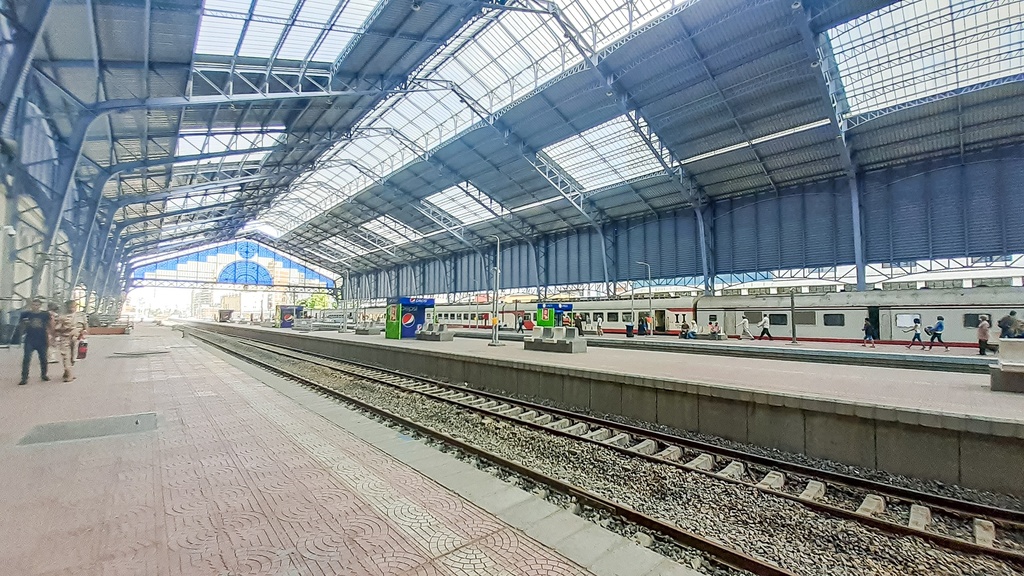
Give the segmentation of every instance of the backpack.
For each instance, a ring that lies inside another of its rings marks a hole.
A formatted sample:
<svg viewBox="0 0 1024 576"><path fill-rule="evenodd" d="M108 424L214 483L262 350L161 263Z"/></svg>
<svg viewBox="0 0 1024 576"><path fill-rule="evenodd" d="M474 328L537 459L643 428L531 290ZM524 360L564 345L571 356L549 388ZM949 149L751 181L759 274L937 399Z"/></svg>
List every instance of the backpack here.
<svg viewBox="0 0 1024 576"><path fill-rule="evenodd" d="M924 330L926 334L930 336L933 334L934 330L932 326L926 326Z"/></svg>

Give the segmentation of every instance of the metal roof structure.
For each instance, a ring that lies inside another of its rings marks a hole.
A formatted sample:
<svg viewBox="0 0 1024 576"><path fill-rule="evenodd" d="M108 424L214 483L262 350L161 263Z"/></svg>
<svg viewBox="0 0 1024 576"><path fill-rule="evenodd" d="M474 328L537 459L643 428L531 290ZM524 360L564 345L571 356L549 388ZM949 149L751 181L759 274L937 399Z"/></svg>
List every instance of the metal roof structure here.
<svg viewBox="0 0 1024 576"><path fill-rule="evenodd" d="M46 163L49 173L32 177L31 191L48 217L47 250L61 229L71 240L75 283L108 295L124 281L129 263L236 237L254 239L332 270L358 274L486 246L492 236L528 243L539 236L588 227L599 232L609 222L692 207L949 155L962 155L1024 142L1024 1L1005 0L422 0L9 0L0 7L3 60L0 77L5 149L29 172ZM27 163L22 129L41 118L53 141L51 158Z"/></svg>

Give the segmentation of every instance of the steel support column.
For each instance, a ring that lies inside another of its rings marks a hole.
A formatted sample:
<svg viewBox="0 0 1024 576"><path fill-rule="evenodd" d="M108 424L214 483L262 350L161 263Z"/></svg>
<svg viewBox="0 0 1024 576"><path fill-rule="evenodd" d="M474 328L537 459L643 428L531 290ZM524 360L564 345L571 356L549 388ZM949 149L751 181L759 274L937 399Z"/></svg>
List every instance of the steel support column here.
<svg viewBox="0 0 1024 576"><path fill-rule="evenodd" d="M852 214L851 212L851 221L853 236L857 291L866 291L866 266L862 233L862 214L858 182L856 174L850 174L848 177Z"/></svg>
<svg viewBox="0 0 1024 576"><path fill-rule="evenodd" d="M848 138L846 117L849 111L849 107L828 38L813 31L810 17L799 0L791 5L794 24L800 33L802 44L810 65L820 71L816 85L820 98L826 102L832 110L829 120L835 134L834 140L836 151L846 174L849 190L851 206L851 224L853 235L855 265L857 280L857 291L866 290L866 267L862 229L863 214L861 207L857 168L852 155Z"/></svg>

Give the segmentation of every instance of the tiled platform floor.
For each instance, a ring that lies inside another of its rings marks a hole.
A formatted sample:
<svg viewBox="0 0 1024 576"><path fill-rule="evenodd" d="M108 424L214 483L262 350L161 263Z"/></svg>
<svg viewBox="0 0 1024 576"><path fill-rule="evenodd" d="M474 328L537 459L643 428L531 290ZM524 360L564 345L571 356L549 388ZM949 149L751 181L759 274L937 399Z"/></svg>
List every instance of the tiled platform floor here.
<svg viewBox="0 0 1024 576"><path fill-rule="evenodd" d="M588 572L385 453L186 340L176 339L169 330L149 329L130 336L93 337L89 358L78 365L79 379L72 383L40 382L35 365L29 386L16 386L21 349L0 350L0 431L0 566L10 575L238 575L243 574L582 575ZM91 439L19 446L17 442L36 424L152 411L158 413L158 430ZM162 354L114 358L114 351L158 351Z"/></svg>

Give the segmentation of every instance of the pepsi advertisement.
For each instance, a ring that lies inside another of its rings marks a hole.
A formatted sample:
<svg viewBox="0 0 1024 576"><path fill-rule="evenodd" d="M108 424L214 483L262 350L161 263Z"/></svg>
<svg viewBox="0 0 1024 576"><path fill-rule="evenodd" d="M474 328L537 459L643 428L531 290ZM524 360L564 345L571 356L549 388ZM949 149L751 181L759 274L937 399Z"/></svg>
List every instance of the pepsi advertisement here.
<svg viewBox="0 0 1024 576"><path fill-rule="evenodd" d="M425 324L427 310L434 308L434 299L416 298L394 298L388 300L386 316L386 338L391 339L414 338L417 332Z"/></svg>

